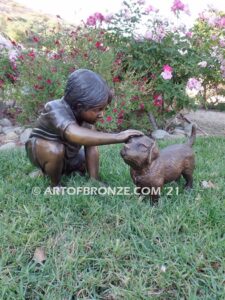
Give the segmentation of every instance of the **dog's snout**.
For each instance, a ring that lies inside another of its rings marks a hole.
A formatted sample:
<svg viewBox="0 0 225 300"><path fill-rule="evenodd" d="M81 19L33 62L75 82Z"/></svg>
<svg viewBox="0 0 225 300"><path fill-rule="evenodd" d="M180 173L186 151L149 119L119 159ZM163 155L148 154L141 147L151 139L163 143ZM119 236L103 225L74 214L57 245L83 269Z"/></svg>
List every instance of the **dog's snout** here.
<svg viewBox="0 0 225 300"><path fill-rule="evenodd" d="M131 148L126 144L125 144L120 152L121 156L123 157L127 155L127 151Z"/></svg>

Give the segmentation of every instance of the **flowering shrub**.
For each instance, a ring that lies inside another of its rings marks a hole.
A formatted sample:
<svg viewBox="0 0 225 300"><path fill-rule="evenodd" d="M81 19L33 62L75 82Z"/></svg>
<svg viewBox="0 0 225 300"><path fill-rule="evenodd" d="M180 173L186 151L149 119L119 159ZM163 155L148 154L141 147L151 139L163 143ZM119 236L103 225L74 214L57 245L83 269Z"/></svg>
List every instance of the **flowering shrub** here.
<svg viewBox="0 0 225 300"><path fill-rule="evenodd" d="M107 27L110 33L108 37L114 47L116 53L116 57L113 68L114 76L114 80L116 92L124 80L128 81L137 88L133 92L133 96L128 100L126 114L133 110L139 110L147 112L152 111L158 120L167 118L184 107L192 107L199 102L204 104L203 98L205 102L207 97L206 91L211 88L215 89L220 84L224 82L225 65L224 56L224 47L225 43L224 32L224 15L217 12L217 15L209 25L204 24L203 30L199 30L199 23L202 28L202 20L194 27L193 31L187 30L185 26L181 25L178 27L164 18L160 17L158 9L152 6L146 6L144 1L139 0L123 1L123 6L119 12L114 15ZM183 13L190 14L188 6L179 0L174 0L170 10L178 17ZM216 31L217 33L217 42L214 33L214 43L209 45L209 35ZM204 14L204 22L208 20ZM124 76L125 73L131 76ZM211 25L211 29L207 27Z"/></svg>
<svg viewBox="0 0 225 300"><path fill-rule="evenodd" d="M202 88L203 92L204 103L205 105L207 99L212 93L216 94L225 95L225 91L224 88L218 89L223 86L225 81L225 13L219 11L215 9L210 9L202 12L199 17L193 28L193 34L191 39L193 48L196 52L199 58L198 67L198 76L201 81Z"/></svg>
<svg viewBox="0 0 225 300"><path fill-rule="evenodd" d="M196 103L206 99L208 89L216 88L224 82L225 71L224 52L225 40L224 33L225 21L224 13L213 11L203 12L199 19L193 28L188 30L184 25L178 25L160 16L159 10L151 5L146 5L144 0L131 0L124 1L120 11L114 15L103 16L99 11L88 17L84 26L77 27L64 25L60 22L53 28L47 28L42 24L38 24L26 33L25 48L20 51L16 58L1 56L0 62L0 90L4 90L10 81L14 83L13 91L15 99L20 103L23 109L23 114L26 118L33 119L43 104L50 100L62 97L68 74L78 68L88 68L102 75L115 90L115 95L113 103L108 109L105 117L98 126L107 130L116 130L124 128L133 127L142 129L151 127L148 120L150 111L162 128L166 119L185 107L193 107ZM189 8L181 0L174 0L171 4L171 12L178 18L184 14L189 14Z"/></svg>
<svg viewBox="0 0 225 300"><path fill-rule="evenodd" d="M151 110L159 121L165 119L178 111L184 107L189 107L194 105L194 101L187 95L186 90L188 79L197 75L198 71L197 63L199 62L199 58L195 50L192 48L190 40L190 32L183 26L177 28L173 23L161 18L158 14L159 10L151 6L145 6L144 1L135 1L131 0L123 3L123 7L113 18L107 27L109 42L114 46L116 58L113 65L114 80L116 92L120 88L123 81L127 80L132 88L132 94L128 101L126 113L138 109L147 113ZM180 1L174 1L171 10L178 16L181 12L188 13L188 8Z"/></svg>
<svg viewBox="0 0 225 300"><path fill-rule="evenodd" d="M23 115L27 118L33 119L42 107L44 103L53 99L62 98L66 82L68 75L76 69L81 68L86 68L91 69L103 75L107 80L112 81L110 70L112 60L112 56L104 41L104 30L88 29L79 27L75 29L70 27L60 26L46 31L40 24L36 32L30 32L28 36L29 48L22 50L16 61L17 69L19 73L19 79L14 89L16 93L14 96L23 108Z"/></svg>
<svg viewBox="0 0 225 300"><path fill-rule="evenodd" d="M4 95L11 83L15 83L17 81L18 77L17 67L15 62L10 60L8 55L8 51L2 49L1 51L0 62L0 96L5 99L5 95Z"/></svg>

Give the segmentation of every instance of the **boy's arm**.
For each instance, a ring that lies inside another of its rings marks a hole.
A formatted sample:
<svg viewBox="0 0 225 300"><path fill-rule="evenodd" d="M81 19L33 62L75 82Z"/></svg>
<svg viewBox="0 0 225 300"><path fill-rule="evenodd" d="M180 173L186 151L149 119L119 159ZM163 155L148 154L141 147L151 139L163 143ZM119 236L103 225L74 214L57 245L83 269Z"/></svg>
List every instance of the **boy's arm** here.
<svg viewBox="0 0 225 300"><path fill-rule="evenodd" d="M74 123L71 123L65 130L64 135L65 139L69 142L71 143L75 143L86 146L93 146L111 144L121 143L125 142L132 136L140 136L144 134L140 131L131 129L117 133L105 133L91 130L91 129L84 128L79 126Z"/></svg>

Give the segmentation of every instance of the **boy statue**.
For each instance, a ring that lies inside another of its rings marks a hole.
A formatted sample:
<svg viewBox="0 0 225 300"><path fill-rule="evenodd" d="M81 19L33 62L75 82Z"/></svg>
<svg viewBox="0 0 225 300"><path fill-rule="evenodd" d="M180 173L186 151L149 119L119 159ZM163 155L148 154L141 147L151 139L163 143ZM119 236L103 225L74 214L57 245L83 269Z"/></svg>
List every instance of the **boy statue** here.
<svg viewBox="0 0 225 300"><path fill-rule="evenodd" d="M103 117L106 106L111 103L112 98L112 94L106 82L101 76L90 70L84 69L80 69L73 72L69 77L66 86L63 99L49 101L45 104L44 108L37 121L26 144L26 149L28 157L33 164L41 169L43 173L49 176L51 181L51 186L60 186L60 181L63 174L69 174L75 171L83 175L87 172L90 177L99 180L99 154L97 146L100 145L113 144L126 142L130 137L144 135L139 131L131 129L117 133L109 133L99 132L94 129L94 124Z"/></svg>

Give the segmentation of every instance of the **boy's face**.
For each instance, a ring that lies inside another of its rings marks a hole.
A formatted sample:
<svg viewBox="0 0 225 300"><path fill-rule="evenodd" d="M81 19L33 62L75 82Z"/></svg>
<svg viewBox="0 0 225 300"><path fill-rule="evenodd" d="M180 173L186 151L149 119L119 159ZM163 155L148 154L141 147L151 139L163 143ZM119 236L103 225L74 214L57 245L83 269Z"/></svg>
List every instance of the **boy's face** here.
<svg viewBox="0 0 225 300"><path fill-rule="evenodd" d="M97 121L103 118L105 111L105 109L108 103L106 102L105 102L101 104L100 105L95 107L96 108L89 109L80 113L80 118L81 120L86 122L92 124L96 123Z"/></svg>

